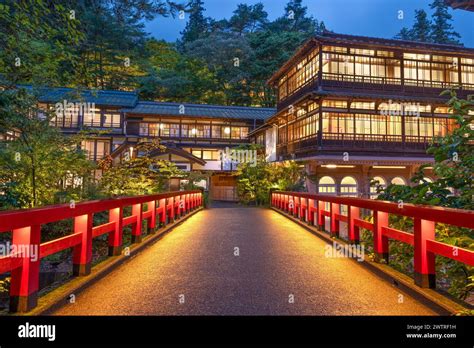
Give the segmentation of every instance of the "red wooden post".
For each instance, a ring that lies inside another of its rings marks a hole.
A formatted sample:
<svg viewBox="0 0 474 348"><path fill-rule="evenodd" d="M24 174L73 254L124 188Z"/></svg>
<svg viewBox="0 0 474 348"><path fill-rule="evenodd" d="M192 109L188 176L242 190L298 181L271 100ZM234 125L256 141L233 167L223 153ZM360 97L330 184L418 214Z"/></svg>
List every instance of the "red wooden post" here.
<svg viewBox="0 0 474 348"><path fill-rule="evenodd" d="M152 212L151 216L148 220L147 225L147 232L148 234L152 234L156 232L156 201L154 200L147 203L147 210Z"/></svg>
<svg viewBox="0 0 474 348"><path fill-rule="evenodd" d="M423 288L435 288L436 284L435 269L435 255L427 250L427 240L435 240L435 222L416 218L414 218L414 276L415 284Z"/></svg>
<svg viewBox="0 0 474 348"><path fill-rule="evenodd" d="M301 197L300 200L299 218L305 221L307 221L306 210L306 199Z"/></svg>
<svg viewBox="0 0 474 348"><path fill-rule="evenodd" d="M136 223L134 223L132 227L131 242L134 243L140 243L142 240L142 205L143 204L140 203L132 205L132 215L136 216Z"/></svg>
<svg viewBox="0 0 474 348"><path fill-rule="evenodd" d="M21 257L22 261L21 266L12 270L11 273L10 298L10 312L26 312L37 306L39 279L40 257L40 225L32 225L34 226L15 229L13 231L13 236L12 243L15 249L22 251L17 257Z"/></svg>
<svg viewBox="0 0 474 348"><path fill-rule="evenodd" d="M169 197L168 202L168 208L170 212L169 218L169 222L174 222L175 218L174 203L174 197Z"/></svg>
<svg viewBox="0 0 474 348"><path fill-rule="evenodd" d="M308 222L310 225L314 225L314 213L315 203L314 199L308 199Z"/></svg>
<svg viewBox="0 0 474 348"><path fill-rule="evenodd" d="M374 247L375 261L378 262L383 262L384 259L386 264L388 263L389 253L389 245L388 238L382 234L382 227L389 227L389 214L385 212L373 211L374 217L373 243Z"/></svg>
<svg viewBox="0 0 474 348"><path fill-rule="evenodd" d="M359 231L359 227L355 225L355 219L359 219L360 217L360 207L348 206L348 222L347 226L348 230L348 237L350 242L353 243L358 244L360 240Z"/></svg>
<svg viewBox="0 0 474 348"><path fill-rule="evenodd" d="M89 275L91 271L92 249L92 240L93 214L85 214L74 218L74 233L82 233L82 239L81 243L73 248L73 276L82 276Z"/></svg>
<svg viewBox="0 0 474 348"><path fill-rule="evenodd" d="M115 222L115 229L109 235L109 256L113 256L120 255L122 250L122 238L123 216L123 210L122 206L117 208L109 209L109 222Z"/></svg>
<svg viewBox="0 0 474 348"><path fill-rule="evenodd" d="M316 203L318 204L318 209L317 213L318 217L318 223L319 227L323 230L325 229L325 221L323 213L323 211L325 208L325 202L324 202L320 200Z"/></svg>
<svg viewBox="0 0 474 348"><path fill-rule="evenodd" d="M189 201L189 194L186 194L185 197L185 210L186 214L189 213L190 208Z"/></svg>
<svg viewBox="0 0 474 348"><path fill-rule="evenodd" d="M284 210L285 212L289 212L289 196L285 194L284 197Z"/></svg>
<svg viewBox="0 0 474 348"><path fill-rule="evenodd" d="M167 219L167 214L166 199L164 198L159 200L159 207L161 211L160 219L160 223L161 223L164 225L166 225Z"/></svg>
<svg viewBox="0 0 474 348"><path fill-rule="evenodd" d="M332 236L339 236L339 221L336 216L336 214L340 214L340 204L334 203L330 203L330 232Z"/></svg>

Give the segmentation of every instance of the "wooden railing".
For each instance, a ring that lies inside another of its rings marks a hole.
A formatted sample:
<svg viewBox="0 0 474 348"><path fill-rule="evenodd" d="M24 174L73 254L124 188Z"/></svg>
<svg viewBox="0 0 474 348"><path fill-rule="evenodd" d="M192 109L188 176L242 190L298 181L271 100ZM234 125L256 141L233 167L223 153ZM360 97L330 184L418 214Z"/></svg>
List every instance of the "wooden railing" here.
<svg viewBox="0 0 474 348"><path fill-rule="evenodd" d="M424 206L357 198L293 192L284 192L276 191L271 193L271 206L323 229L325 224L325 217L329 217L330 235L338 238L340 221L347 224L347 238L350 243L359 243L360 237L360 227L373 233L373 245L375 261L388 263L389 257L389 240L392 239L414 246L414 281L417 286L435 288L435 256L439 255L474 267L474 251L437 241L435 237L435 223L441 223L459 227L474 229L474 211L428 206ZM389 227L389 214L412 218L414 223L414 232L410 233ZM361 219L360 214L361 209L372 210L374 223ZM347 214L343 215L340 210L341 205L347 206ZM329 204L330 210L325 209L326 203Z"/></svg>
<svg viewBox="0 0 474 348"><path fill-rule="evenodd" d="M142 239L142 220L147 220L148 233L155 233L158 227L157 220L163 226L172 221L177 217L183 216L202 205L202 191L179 191L159 194L82 202L75 204L67 204L31 209L0 212L0 232L12 232L11 253L0 258L0 274L11 272L10 289L10 312L26 312L36 307L38 298L40 263L42 258L62 251L71 248L73 249L73 276L84 276L90 274L92 257L92 239L105 234L108 234L109 256L121 255L122 251L123 226L132 225L132 243L139 243ZM45 224L73 218L73 232L63 237L41 243L41 226ZM94 213L109 211L108 222L97 226L93 225ZM124 207L131 207L132 212L130 216L124 217L123 213ZM148 209L142 209L145 203Z"/></svg>

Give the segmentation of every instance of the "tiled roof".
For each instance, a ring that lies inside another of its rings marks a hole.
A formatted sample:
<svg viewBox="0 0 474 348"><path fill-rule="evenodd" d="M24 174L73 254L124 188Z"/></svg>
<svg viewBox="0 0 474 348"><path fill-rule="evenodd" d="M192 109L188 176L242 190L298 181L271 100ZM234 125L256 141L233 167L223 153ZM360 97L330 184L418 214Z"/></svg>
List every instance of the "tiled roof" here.
<svg viewBox="0 0 474 348"><path fill-rule="evenodd" d="M344 34L334 33L326 30L322 35L316 35L315 38L321 41L325 41L351 43L381 45L396 48L409 48L426 49L430 51L446 51L450 52L474 54L474 49L455 44L443 44L422 42L405 40L391 39Z"/></svg>
<svg viewBox="0 0 474 348"><path fill-rule="evenodd" d="M335 33L327 30L320 35L316 35L308 40L300 46L292 56L268 79L267 83L271 85L283 74L303 56L308 53L308 51L316 46L320 43L326 44L358 45L372 45L375 47L383 47L387 49L397 49L422 52L446 54L461 54L474 55L474 48L470 48L454 44L440 44L403 40L372 37Z"/></svg>
<svg viewBox="0 0 474 348"><path fill-rule="evenodd" d="M134 107L138 101L138 96L136 92L104 90L78 90L70 88L58 87L42 87L35 90L35 93L38 93L39 102L50 103L62 102L64 100L71 102L77 101L94 103L97 105L124 107ZM19 88L25 88L32 91L32 86L19 86Z"/></svg>
<svg viewBox="0 0 474 348"><path fill-rule="evenodd" d="M270 117L276 112L275 108L248 107L234 106L227 106L200 104L181 103L155 102L140 101L134 108L125 109L121 110L129 114L167 115L178 116L211 117L216 118L252 119L264 120Z"/></svg>

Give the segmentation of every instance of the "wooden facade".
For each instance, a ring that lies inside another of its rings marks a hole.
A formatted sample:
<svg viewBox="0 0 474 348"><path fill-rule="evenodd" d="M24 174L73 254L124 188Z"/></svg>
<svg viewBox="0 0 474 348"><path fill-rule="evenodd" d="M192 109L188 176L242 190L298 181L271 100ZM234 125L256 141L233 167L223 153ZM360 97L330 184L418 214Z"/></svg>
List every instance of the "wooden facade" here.
<svg viewBox="0 0 474 348"><path fill-rule="evenodd" d="M449 133L455 127L446 104L448 97L439 95L443 90L454 88L461 99L474 92L474 49L453 45L443 45L345 35L327 32L306 42L267 82L277 90L277 113L266 122L267 128L262 127L251 134L252 142L269 144L265 137L270 134L268 127L274 129L276 141L273 145L276 161L295 160L306 160L308 172L317 178L313 190L324 192L326 184L318 181L329 173L334 182L332 187L333 193L344 194L344 178L350 176L356 183L358 190L351 193L358 195L369 196L371 191L367 184L371 177L380 175L387 184L399 176L405 183L418 166L434 161L426 152L430 144Z"/></svg>

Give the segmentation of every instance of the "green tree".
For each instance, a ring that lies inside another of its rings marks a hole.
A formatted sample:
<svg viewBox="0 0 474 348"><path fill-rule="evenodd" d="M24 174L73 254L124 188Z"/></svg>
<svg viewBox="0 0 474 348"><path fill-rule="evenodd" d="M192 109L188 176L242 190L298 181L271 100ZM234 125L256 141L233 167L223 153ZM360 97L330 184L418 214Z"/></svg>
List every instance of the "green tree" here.
<svg viewBox="0 0 474 348"><path fill-rule="evenodd" d="M82 199L85 195L90 179L90 174L94 166L79 148L81 137L65 137L56 128L49 126L50 119L55 116L37 108L38 101L35 96L23 89L0 94L0 133L13 132L19 132L18 137L10 141L0 142L0 208L24 208ZM43 116L37 117L40 112Z"/></svg>
<svg viewBox="0 0 474 348"><path fill-rule="evenodd" d="M48 85L60 85L70 80L71 70L78 58L74 51L83 35L78 28L79 21L71 17L68 6L43 0L26 0L22 1L6 0L0 3L0 88L9 89L19 83L28 83Z"/></svg>
<svg viewBox="0 0 474 348"><path fill-rule="evenodd" d="M423 10L415 10L415 22L412 29L412 33L413 37L411 38L415 41L426 42L431 42L431 23L427 17L427 13Z"/></svg>
<svg viewBox="0 0 474 348"><path fill-rule="evenodd" d="M192 42L208 34L210 27L209 23L209 19L204 16L204 4L202 0L191 0L189 4L189 10L190 16L185 28L181 33L180 47L184 47L185 44Z"/></svg>
<svg viewBox="0 0 474 348"><path fill-rule="evenodd" d="M452 16L449 12L447 3L443 0L435 0L430 4L430 8L434 10L433 17L433 22L431 34L431 38L433 42L443 44L459 44L460 34L454 31L454 29L451 23L452 19Z"/></svg>
<svg viewBox="0 0 474 348"><path fill-rule="evenodd" d="M140 155L112 166L110 164L111 158L107 158L100 162L100 167L105 169L100 181L100 188L105 195L112 196L151 194L167 190L170 178L175 177L184 177L184 172L178 169L174 163L166 160L161 160L154 157L153 152L164 148L156 141L153 142L141 143L134 148Z"/></svg>
<svg viewBox="0 0 474 348"><path fill-rule="evenodd" d="M411 30L405 27L403 27L400 31L394 38L400 40L406 40L410 41L413 40L413 35Z"/></svg>
<svg viewBox="0 0 474 348"><path fill-rule="evenodd" d="M377 190L381 193L377 199L400 202L474 210L474 146L474 131L472 127L474 120L472 113L474 109L474 103L471 96L466 100L458 99L454 91L446 91L451 97L448 104L453 111L453 117L456 125L455 129L446 136L438 138L433 146L428 149L428 153L433 155L435 162L432 168L436 178L431 182L424 180L424 171L426 166L422 166L415 175L411 178L412 186L390 185L385 189L379 186ZM472 284L473 268L449 259L437 257L437 267L444 271L439 273L440 285L454 295L465 299L473 289ZM442 224L436 224L436 239L443 242L460 247L471 248L474 243L474 231L466 228L459 228ZM413 252L412 248L402 243L394 241L390 245L391 263L402 271L408 273L412 273L412 262ZM407 231L413 230L413 220L392 216L390 223L395 228Z"/></svg>
<svg viewBox="0 0 474 348"><path fill-rule="evenodd" d="M254 5L238 4L236 10L234 10L233 15L228 22L228 26L234 31L241 35L245 33L251 33L263 29L268 22L267 13L265 10L262 3L258 3Z"/></svg>

